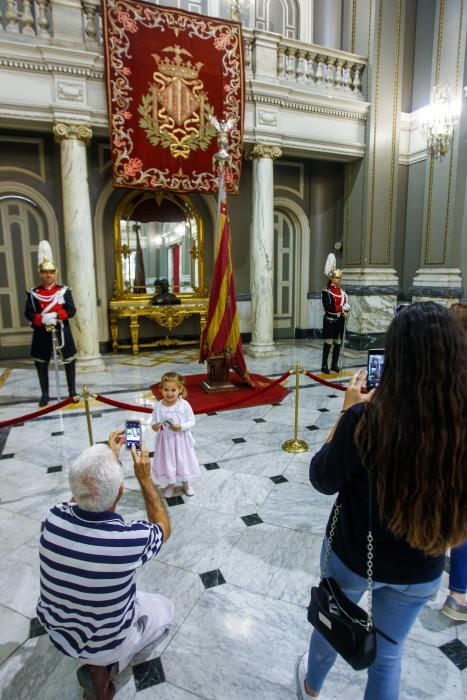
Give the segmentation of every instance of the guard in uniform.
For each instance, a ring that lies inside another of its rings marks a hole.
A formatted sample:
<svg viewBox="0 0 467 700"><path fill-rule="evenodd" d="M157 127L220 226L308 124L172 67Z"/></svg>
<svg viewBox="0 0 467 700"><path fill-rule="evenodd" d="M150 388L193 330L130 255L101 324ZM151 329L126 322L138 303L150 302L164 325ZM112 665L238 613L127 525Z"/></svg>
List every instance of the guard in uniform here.
<svg viewBox="0 0 467 700"><path fill-rule="evenodd" d="M75 376L75 361L76 349L68 319L74 316L76 311L71 291L68 287L56 283L57 268L53 260L51 248L47 241L40 241L38 252L38 268L42 284L28 291L24 315L31 323L33 334L31 349L31 355L34 360L39 379L41 394L39 406L46 406L49 401L49 389L48 366L53 352L52 334L56 332L57 344L65 370L69 395L76 399Z"/></svg>
<svg viewBox="0 0 467 700"><path fill-rule="evenodd" d="M321 297L324 310L323 325L323 339L324 339L321 371L329 375L330 371L339 373L339 369L338 362L345 329L346 316L348 316L350 311L350 307L347 294L340 286L342 277L342 271L336 267L336 257L331 253L327 259L324 272L329 278L326 288L322 290ZM328 359L331 347L333 347L331 366L331 371L328 367Z"/></svg>

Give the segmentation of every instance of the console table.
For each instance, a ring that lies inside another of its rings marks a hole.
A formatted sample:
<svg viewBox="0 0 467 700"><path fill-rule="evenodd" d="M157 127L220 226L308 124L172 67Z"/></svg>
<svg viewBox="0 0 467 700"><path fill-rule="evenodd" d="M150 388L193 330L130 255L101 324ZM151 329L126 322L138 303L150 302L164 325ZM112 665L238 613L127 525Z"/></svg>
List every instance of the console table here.
<svg viewBox="0 0 467 700"><path fill-rule="evenodd" d="M194 342L167 336L166 337L151 341L139 342L139 323L141 317L154 321L157 325L167 329L169 333L191 316L198 316L201 333L206 323L208 300L183 303L179 305L169 305L153 306L144 301L138 302L121 300L112 300L109 305L112 348L114 352L120 349L131 349L134 354L138 354L140 348L145 348L169 345L180 345ZM131 344L118 342L118 319L128 319L130 328Z"/></svg>

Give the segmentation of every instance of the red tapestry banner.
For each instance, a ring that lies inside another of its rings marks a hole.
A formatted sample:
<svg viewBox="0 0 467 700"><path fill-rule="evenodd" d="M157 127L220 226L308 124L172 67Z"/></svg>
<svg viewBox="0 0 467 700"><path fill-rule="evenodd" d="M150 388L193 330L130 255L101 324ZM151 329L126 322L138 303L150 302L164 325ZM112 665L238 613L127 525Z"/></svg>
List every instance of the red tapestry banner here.
<svg viewBox="0 0 467 700"><path fill-rule="evenodd" d="M242 156L244 89L241 26L237 23L131 0L104 0L104 30L107 88L112 147L113 184L118 187L162 189L180 192L217 192L218 185L213 156L218 151L216 130L209 120L211 116L220 121L231 119L234 125L229 134L229 151L231 163L226 172L226 188L229 193L238 193Z"/></svg>

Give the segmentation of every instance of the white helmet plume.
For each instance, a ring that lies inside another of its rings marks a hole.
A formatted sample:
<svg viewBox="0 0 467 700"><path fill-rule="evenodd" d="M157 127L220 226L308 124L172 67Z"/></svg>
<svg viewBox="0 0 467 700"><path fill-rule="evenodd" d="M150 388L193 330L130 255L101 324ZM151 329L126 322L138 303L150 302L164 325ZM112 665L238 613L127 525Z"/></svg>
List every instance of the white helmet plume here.
<svg viewBox="0 0 467 700"><path fill-rule="evenodd" d="M53 260L53 256L51 247L48 241L44 240L39 242L38 251L38 268L40 272L45 271L56 271L56 266Z"/></svg>
<svg viewBox="0 0 467 700"><path fill-rule="evenodd" d="M335 255L332 253L330 253L327 258L325 264L324 273L326 276L330 276L330 273L334 271L336 268L336 263L337 263Z"/></svg>

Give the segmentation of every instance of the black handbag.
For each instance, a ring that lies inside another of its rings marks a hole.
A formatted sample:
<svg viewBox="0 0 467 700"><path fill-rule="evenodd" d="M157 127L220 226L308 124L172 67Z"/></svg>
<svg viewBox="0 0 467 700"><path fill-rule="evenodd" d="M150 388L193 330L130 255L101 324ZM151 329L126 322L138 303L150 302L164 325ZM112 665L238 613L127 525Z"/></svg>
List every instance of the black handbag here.
<svg viewBox="0 0 467 700"><path fill-rule="evenodd" d="M369 667L376 658L376 633L368 614L345 596L334 579L325 577L321 579L319 586L311 588L311 597L308 609L308 620L321 634L343 659L349 663L354 670L361 670Z"/></svg>
<svg viewBox="0 0 467 700"><path fill-rule="evenodd" d="M308 620L338 653L355 670L362 670L369 667L375 659L377 648L376 633L382 635L392 643L396 642L374 626L372 618L372 582L373 560L373 540L371 527L372 521L372 499L371 478L370 474L369 479L369 526L367 541L368 613L354 603L343 593L335 579L325 576L333 537L341 506L337 500L334 506L328 541L319 585L311 588L311 595L308 610Z"/></svg>

